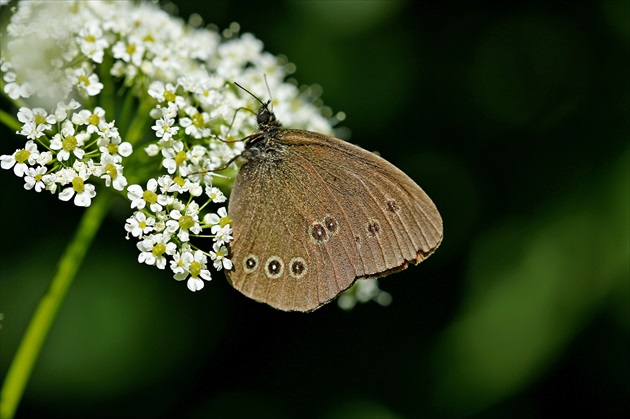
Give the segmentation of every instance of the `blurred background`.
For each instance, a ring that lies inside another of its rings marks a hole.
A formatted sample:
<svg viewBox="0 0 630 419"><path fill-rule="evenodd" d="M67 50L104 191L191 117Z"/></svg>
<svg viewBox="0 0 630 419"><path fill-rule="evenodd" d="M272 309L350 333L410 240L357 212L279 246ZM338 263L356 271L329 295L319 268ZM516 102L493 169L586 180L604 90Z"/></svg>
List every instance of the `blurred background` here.
<svg viewBox="0 0 630 419"><path fill-rule="evenodd" d="M351 142L380 153L415 179L433 199L444 218L444 243L428 261L379 282L394 299L388 308L370 302L345 313L334 302L311 314L280 313L248 299L232 289L220 274L201 292L193 294L166 274L136 262L135 242L125 240L122 222L130 213L122 200L110 215L55 321L23 400L18 417L77 418L151 417L222 418L415 418L420 417L527 418L556 417L579 411L583 416L614 418L630 415L630 222L629 62L630 2L613 0L578 2L356 1L204 2L177 0L177 15L187 18L194 13L223 30L233 21L262 40L269 52L286 55L298 68L293 76L302 84L319 84L325 105L348 115L341 125ZM12 173L3 171L1 293L0 372L3 377L16 347L82 211L47 194L27 193ZM3 126L0 154L10 154L19 144Z"/></svg>

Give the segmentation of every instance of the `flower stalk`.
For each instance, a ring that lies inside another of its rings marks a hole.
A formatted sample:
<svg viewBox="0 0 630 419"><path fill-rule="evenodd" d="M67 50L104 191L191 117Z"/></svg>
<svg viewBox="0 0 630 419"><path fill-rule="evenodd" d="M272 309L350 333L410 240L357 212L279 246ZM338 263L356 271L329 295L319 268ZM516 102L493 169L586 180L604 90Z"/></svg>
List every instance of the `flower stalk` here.
<svg viewBox="0 0 630 419"><path fill-rule="evenodd" d="M74 236L60 259L56 274L53 278L47 291L41 299L13 358L0 392L0 418L13 418L24 391L27 383L47 335L68 290L73 281L80 266L110 207L113 196L106 191L100 195L84 213L80 221Z"/></svg>

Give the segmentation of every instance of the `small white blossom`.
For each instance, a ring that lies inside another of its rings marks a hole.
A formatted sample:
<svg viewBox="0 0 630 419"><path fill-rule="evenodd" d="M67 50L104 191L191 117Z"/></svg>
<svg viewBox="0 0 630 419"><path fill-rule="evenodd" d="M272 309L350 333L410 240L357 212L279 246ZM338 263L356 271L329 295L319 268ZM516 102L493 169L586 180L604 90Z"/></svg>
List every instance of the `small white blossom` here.
<svg viewBox="0 0 630 419"><path fill-rule="evenodd" d="M100 136L97 142L97 146L99 147L99 151L104 155L110 155L114 157L117 162L121 162L123 157L128 157L133 153L133 148L131 144L127 142L122 142L121 136L110 137Z"/></svg>
<svg viewBox="0 0 630 419"><path fill-rule="evenodd" d="M178 210L174 210L169 213L170 220L166 221L166 229L169 233L173 234L177 233L177 237L183 242L189 241L189 231L195 234L199 234L202 230L199 221L198 213L192 206L188 206L184 215Z"/></svg>
<svg viewBox="0 0 630 419"><path fill-rule="evenodd" d="M159 153L159 146L158 148L157 144L150 144L144 149L148 156L153 157L157 156Z"/></svg>
<svg viewBox="0 0 630 419"><path fill-rule="evenodd" d="M85 66L71 72L70 76L70 80L78 87L80 92L84 93L88 96L95 96L100 93L104 86L99 80L98 75L89 71Z"/></svg>
<svg viewBox="0 0 630 419"><path fill-rule="evenodd" d="M25 145L25 149L17 150L11 155L4 155L0 156L0 168L7 170L13 168L15 175L21 178L29 167L27 166L36 164L39 157L39 151L37 150L37 146L34 141L30 140Z"/></svg>
<svg viewBox="0 0 630 419"><path fill-rule="evenodd" d="M142 238L143 236L153 232L156 221L154 217L148 217L144 212L140 211L136 211L133 215L126 220L125 229L128 233L135 237Z"/></svg>
<svg viewBox="0 0 630 419"><path fill-rule="evenodd" d="M95 21L89 21L79 32L77 38L82 53L97 63L102 63L105 48L109 47L109 43L105 37L101 28Z"/></svg>
<svg viewBox="0 0 630 419"><path fill-rule="evenodd" d="M230 224L228 224L222 227L219 225L212 227L213 233L215 235L214 239L215 243L220 244L229 243L233 238L232 234L233 230Z"/></svg>
<svg viewBox="0 0 630 419"><path fill-rule="evenodd" d="M171 241L171 236L168 234L157 233L146 237L137 244L137 247L140 252L137 260L141 263L145 263L148 265L154 265L160 269L164 269L166 266L167 260L165 255L173 255L176 251L177 247L176 244Z"/></svg>
<svg viewBox="0 0 630 419"><path fill-rule="evenodd" d="M162 210L163 206L167 203L167 199L164 195L156 193L158 185L157 180L152 178L148 181L146 190L143 190L140 185L132 185L127 188L128 193L127 195L131 201L131 208L143 209L148 204L152 212L157 212Z"/></svg>
<svg viewBox="0 0 630 419"><path fill-rule="evenodd" d="M222 203L226 201L226 197L225 196L221 191L221 190L215 187L207 186L205 190L206 195L209 197L212 202L217 203Z"/></svg>
<svg viewBox="0 0 630 419"><path fill-rule="evenodd" d="M75 157L79 159L83 158L85 151L83 148L84 142L90 135L86 132L75 132L75 128L71 121L67 120L63 122L61 132L56 134L50 142L50 148L53 150L58 150L57 158L60 162L67 161L72 153Z"/></svg>
<svg viewBox="0 0 630 419"><path fill-rule="evenodd" d="M100 165L102 168L102 172L99 176L105 180L105 185L108 187L112 186L115 190L122 191L127 184L127 180L123 174L123 166L119 164L116 158L109 154L102 154Z"/></svg>
<svg viewBox="0 0 630 419"><path fill-rule="evenodd" d="M209 252L214 265L215 269L220 270L223 268L229 270L233 268L232 261L227 257L229 253L227 247L218 243L213 243L213 251Z"/></svg>
<svg viewBox="0 0 630 419"><path fill-rule="evenodd" d="M39 166L35 168L29 166L24 176L25 183L24 187L27 191L33 189L37 192L40 192L46 188L44 180L44 176L47 172L47 168L43 166Z"/></svg>
<svg viewBox="0 0 630 419"><path fill-rule="evenodd" d="M186 153L183 150L184 146L182 142L179 141L174 143L172 148L166 148L162 149L162 154L164 158L162 164L164 168L166 168L168 173L171 174L175 173L178 167L186 161L187 157Z"/></svg>
<svg viewBox="0 0 630 419"><path fill-rule="evenodd" d="M82 171L75 174L71 181L71 186L63 189L59 194L59 199L63 201L69 201L74 195L74 205L81 207L88 207L91 203L91 199L96 196L95 186L84 182L89 178L87 171Z"/></svg>
<svg viewBox="0 0 630 419"><path fill-rule="evenodd" d="M203 280L210 281L211 277L210 271L206 268L207 262L207 258L205 254L198 249L194 254L190 252L186 252L182 254L179 261L175 265L175 270L172 263L171 266L175 273L174 278L179 281L186 280L188 277L187 286L193 292L203 289L204 285Z"/></svg>

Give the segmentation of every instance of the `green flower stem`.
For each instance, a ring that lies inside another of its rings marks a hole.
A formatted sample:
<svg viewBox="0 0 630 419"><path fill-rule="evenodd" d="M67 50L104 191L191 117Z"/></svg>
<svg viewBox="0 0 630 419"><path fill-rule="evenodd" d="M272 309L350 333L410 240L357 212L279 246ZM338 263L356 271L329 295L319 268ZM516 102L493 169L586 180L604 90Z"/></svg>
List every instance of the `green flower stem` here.
<svg viewBox="0 0 630 419"><path fill-rule="evenodd" d="M49 330L67 291L75 276L91 243L111 205L112 195L107 191L103 191L91 204L84 213L74 237L67 247L59 263L57 272L46 293L41 299L24 335L10 366L0 393L0 418L6 419L13 417L20 401L33 368Z"/></svg>
<svg viewBox="0 0 630 419"><path fill-rule="evenodd" d="M150 111L154 104L151 99L146 99L141 101L135 114L135 118L131 121L128 127L126 127L125 140L131 143L135 147L138 142L142 140L148 131L154 132L148 129L152 122L148 116Z"/></svg>
<svg viewBox="0 0 630 419"><path fill-rule="evenodd" d="M20 131L22 128L22 124L12 115L0 109L0 124L4 125L11 129L16 131Z"/></svg>

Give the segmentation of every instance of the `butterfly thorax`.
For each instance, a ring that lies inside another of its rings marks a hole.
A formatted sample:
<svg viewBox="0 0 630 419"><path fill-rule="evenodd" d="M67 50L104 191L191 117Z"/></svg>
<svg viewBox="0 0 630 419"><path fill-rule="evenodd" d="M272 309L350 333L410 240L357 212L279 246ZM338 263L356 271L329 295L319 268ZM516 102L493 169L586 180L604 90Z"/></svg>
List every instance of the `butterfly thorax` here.
<svg viewBox="0 0 630 419"><path fill-rule="evenodd" d="M282 130L281 125L273 113L268 108L270 101L266 101L257 113L257 121L259 125L259 131L246 139L245 149L241 155L241 157L248 161L262 160L270 162L280 160L284 146L278 141Z"/></svg>

